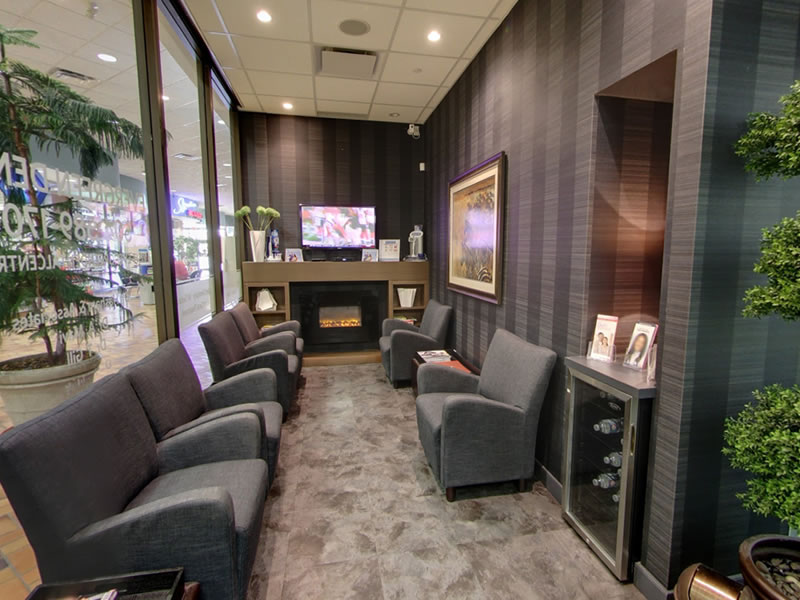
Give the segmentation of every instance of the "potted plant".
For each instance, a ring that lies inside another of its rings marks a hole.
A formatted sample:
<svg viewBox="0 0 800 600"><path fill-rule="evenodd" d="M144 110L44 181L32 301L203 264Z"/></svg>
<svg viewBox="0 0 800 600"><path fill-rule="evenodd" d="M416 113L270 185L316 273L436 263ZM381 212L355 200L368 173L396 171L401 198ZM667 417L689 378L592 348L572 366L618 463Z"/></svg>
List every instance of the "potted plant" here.
<svg viewBox="0 0 800 600"><path fill-rule="evenodd" d="M800 529L800 387L775 384L754 392L755 402L747 405L739 414L726 420L723 453L729 457L731 464L752 474L745 491L738 495L746 508L761 515L775 517L788 524L791 533ZM758 318L775 314L788 321L800 320L800 212L794 216L784 218L776 225L763 231L761 255L753 270L767 278L766 283L747 290L743 315ZM787 179L800 175L800 80L792 85L790 93L781 98L782 110L778 115L765 112L752 114L748 117L748 130L736 143L736 153L745 159L747 170L753 172L759 181L775 176ZM785 586L769 569L771 557L780 562L784 558L796 562L800 556L800 540L778 536L761 537L743 543L739 558L751 588L761 590ZM767 594L758 592L760 597L774 597Z"/></svg>
<svg viewBox="0 0 800 600"><path fill-rule="evenodd" d="M280 217L280 212L271 207L256 206L257 222L254 224L250 216L252 212L250 206L244 206L234 213L235 217L241 219L249 231L250 235L251 250L254 262L263 262L266 254L267 232L274 219Z"/></svg>
<svg viewBox="0 0 800 600"><path fill-rule="evenodd" d="M93 245L84 222L85 211L76 198L44 192L31 161L33 144L57 152L68 151L78 158L83 178L93 178L100 167L113 164L116 157L141 157L143 148L140 127L97 105L60 82L7 56L8 46L34 46L35 31L0 27L0 154L13 157L14 167L9 181L7 168L2 192L4 197L0 235L0 332L29 334L32 341L42 342L44 352L0 362L0 392L10 417L17 424L51 408L90 384L100 363L100 355L87 349L68 350L68 341L85 342L91 337L128 326L136 316L117 298L95 296L92 287L107 286L112 282L79 266L94 257L117 256L104 248ZM120 274L136 281L140 276L125 269L121 259L111 258Z"/></svg>

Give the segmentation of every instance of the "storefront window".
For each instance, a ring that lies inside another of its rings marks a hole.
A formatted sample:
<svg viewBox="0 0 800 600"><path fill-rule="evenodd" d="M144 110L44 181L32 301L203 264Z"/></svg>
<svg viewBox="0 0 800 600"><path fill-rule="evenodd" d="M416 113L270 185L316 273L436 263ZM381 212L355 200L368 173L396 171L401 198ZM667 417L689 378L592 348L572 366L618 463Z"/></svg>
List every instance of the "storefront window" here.
<svg viewBox="0 0 800 600"><path fill-rule="evenodd" d="M164 16L160 15L161 64L163 87L163 101L166 127L168 134L167 145L172 217L173 255L176 276L179 329L183 332L214 312L214 279L210 264L210 248L204 187L197 63L195 57L184 45Z"/></svg>

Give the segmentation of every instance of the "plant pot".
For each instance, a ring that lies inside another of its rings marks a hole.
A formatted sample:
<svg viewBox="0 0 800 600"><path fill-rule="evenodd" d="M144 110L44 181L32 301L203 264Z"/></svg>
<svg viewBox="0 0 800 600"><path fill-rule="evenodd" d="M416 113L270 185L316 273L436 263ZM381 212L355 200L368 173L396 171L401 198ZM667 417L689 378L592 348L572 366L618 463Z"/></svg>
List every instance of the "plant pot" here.
<svg viewBox="0 0 800 600"><path fill-rule="evenodd" d="M4 401L7 414L16 426L44 413L84 390L92 383L101 361L101 356L93 351L89 358L76 363L44 368L4 371L0 371L0 396ZM0 365L6 363L12 361L3 361ZM20 359L10 359L15 361Z"/></svg>
<svg viewBox="0 0 800 600"><path fill-rule="evenodd" d="M800 588L796 590L799 594L792 596L783 593L770 582L759 563L766 565L774 558L785 559L800 564L800 539L787 536L773 535L762 535L749 538L742 542L739 548L739 563L745 582L759 600L783 600L800 597ZM793 576L800 582L800 574Z"/></svg>
<svg viewBox="0 0 800 600"><path fill-rule="evenodd" d="M249 232L250 236L251 249L254 262L264 262L266 253L266 232L262 230L253 230Z"/></svg>

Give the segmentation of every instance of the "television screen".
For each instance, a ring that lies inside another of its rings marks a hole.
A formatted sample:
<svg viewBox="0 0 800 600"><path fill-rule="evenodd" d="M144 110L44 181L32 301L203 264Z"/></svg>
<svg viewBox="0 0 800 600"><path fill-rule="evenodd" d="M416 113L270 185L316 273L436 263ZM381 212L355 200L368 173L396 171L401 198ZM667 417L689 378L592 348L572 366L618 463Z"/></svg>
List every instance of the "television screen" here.
<svg viewBox="0 0 800 600"><path fill-rule="evenodd" d="M314 206L300 206L301 234L303 248L374 248L376 244L376 234L375 227L376 219L374 207Z"/></svg>

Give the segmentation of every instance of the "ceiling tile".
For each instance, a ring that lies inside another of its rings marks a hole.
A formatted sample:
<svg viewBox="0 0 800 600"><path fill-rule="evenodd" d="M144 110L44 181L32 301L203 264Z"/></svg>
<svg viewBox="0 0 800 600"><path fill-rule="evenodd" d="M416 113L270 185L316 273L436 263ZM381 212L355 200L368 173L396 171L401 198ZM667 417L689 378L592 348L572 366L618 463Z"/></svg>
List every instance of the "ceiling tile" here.
<svg viewBox="0 0 800 600"><path fill-rule="evenodd" d="M116 53L126 54L133 57L136 53L135 40L132 34L128 34L116 29L111 28L106 30L98 36L93 39L91 43L106 47L118 56Z"/></svg>
<svg viewBox="0 0 800 600"><path fill-rule="evenodd" d="M73 35L62 30L44 25L25 19L21 19L17 21L15 26L22 29L31 29L38 32L33 41L40 47L56 50L64 54L68 54L74 52L87 42L85 39ZM5 21L1 21L5 26L11 26ZM13 54L14 49L12 48L9 54Z"/></svg>
<svg viewBox="0 0 800 600"><path fill-rule="evenodd" d="M224 72L234 90L238 94L254 94L250 81L245 71L241 69L224 69Z"/></svg>
<svg viewBox="0 0 800 600"><path fill-rule="evenodd" d="M439 105L446 96L450 89L446 87L440 87L436 92L431 99L428 104L429 107L434 108Z"/></svg>
<svg viewBox="0 0 800 600"><path fill-rule="evenodd" d="M229 36L224 34L218 34L210 33L206 35L206 39L212 52L222 67L237 68L241 68L241 63L238 57L235 49Z"/></svg>
<svg viewBox="0 0 800 600"><path fill-rule="evenodd" d="M389 6L402 6L404 0L351 0L355 3L377 4Z"/></svg>
<svg viewBox="0 0 800 600"><path fill-rule="evenodd" d="M371 102L378 82L363 80L354 80L350 79L316 76L315 82L316 95L318 99L360 102Z"/></svg>
<svg viewBox="0 0 800 600"><path fill-rule="evenodd" d="M217 13L216 7L213 0L185 0L188 9L200 29L207 32L224 32L223 26Z"/></svg>
<svg viewBox="0 0 800 600"><path fill-rule="evenodd" d="M492 17L500 19L504 19L515 5L518 0L500 0L499 4L492 14Z"/></svg>
<svg viewBox="0 0 800 600"><path fill-rule="evenodd" d="M303 116L316 116L316 111L314 99L296 99L277 96L271 96L261 95L258 96L263 110L268 113L285 114ZM283 103L288 101L293 104L293 109L289 110L283 108Z"/></svg>
<svg viewBox="0 0 800 600"><path fill-rule="evenodd" d="M248 70L247 73L252 87L256 94L263 95L288 96L298 98L314 98L314 88L311 75L305 75L280 73L252 70Z"/></svg>
<svg viewBox="0 0 800 600"><path fill-rule="evenodd" d="M97 12L92 21L106 25L115 25L132 15L132 8L130 2L119 2L115 0L103 0L98 3L99 10ZM50 0L50 4L66 9L77 15L88 19L86 15L88 4L87 0Z"/></svg>
<svg viewBox="0 0 800 600"><path fill-rule="evenodd" d="M429 85L440 85L447 76L458 59L452 58L426 56L415 54L407 54L391 52L388 57L381 77L382 81L402 83L411 83Z"/></svg>
<svg viewBox="0 0 800 600"><path fill-rule="evenodd" d="M380 6L335 0L312 0L311 8L312 35L314 44L323 44L338 47L372 50L385 50L389 48L394 30L400 13L399 9ZM364 35L356 36L345 34L339 28L339 24L346 19L364 20L370 27L369 31Z"/></svg>
<svg viewBox="0 0 800 600"><path fill-rule="evenodd" d="M421 110L420 108L413 107L382 104L373 104L369 116L371 120L387 121L391 122L395 121L401 123L416 123Z"/></svg>
<svg viewBox="0 0 800 600"><path fill-rule="evenodd" d="M90 76L96 79L101 80L108 79L119 73L120 70L112 67L98 59L88 60L75 55L64 56L57 62L57 66Z"/></svg>
<svg viewBox="0 0 800 600"><path fill-rule="evenodd" d="M468 59L460 59L451 72L445 80L444 85L448 87L452 87L457 81L461 75L470 63L471 61Z"/></svg>
<svg viewBox="0 0 800 600"><path fill-rule="evenodd" d="M488 17L494 7L494 1L490 0L435 0L435 3L430 0L406 0L405 4L406 8L427 10L433 10L452 13L462 15L468 15L482 17Z"/></svg>
<svg viewBox="0 0 800 600"><path fill-rule="evenodd" d="M396 51L455 57L460 56L483 24L484 20L479 18L412 10L403 10L391 50ZM427 40L427 33L433 30L440 32L442 38L437 42L431 42Z"/></svg>
<svg viewBox="0 0 800 600"><path fill-rule="evenodd" d="M40 2L26 15L30 20L58 30L68 32L74 36L88 41L100 34L107 26L99 20L93 20L82 14L78 14L61 6L47 2Z"/></svg>
<svg viewBox="0 0 800 600"><path fill-rule="evenodd" d="M128 54L120 53L113 49L91 43L88 43L72 54L74 56L83 59L91 63L97 63L112 72L117 73L127 69L136 65L136 61L134 57ZM97 56L100 52L114 55L118 60L113 63L102 62Z"/></svg>
<svg viewBox="0 0 800 600"><path fill-rule="evenodd" d="M261 112L262 108L257 96L254 94L248 94L240 93L238 95L242 105L242 109L248 111Z"/></svg>
<svg viewBox="0 0 800 600"><path fill-rule="evenodd" d="M312 53L310 45L305 43L272 40L238 36L232 36L233 41L243 65L246 69L311 74L312 70Z"/></svg>
<svg viewBox="0 0 800 600"><path fill-rule="evenodd" d="M500 20L496 19L487 19L485 23L468 47L464 53L464 57L469 58L474 58L479 52L495 31L500 23Z"/></svg>
<svg viewBox="0 0 800 600"><path fill-rule="evenodd" d="M332 100L320 100L318 99L316 103L318 111L322 112L333 113L352 114L366 116L370 111L370 103L338 101Z"/></svg>
<svg viewBox="0 0 800 600"><path fill-rule="evenodd" d="M309 30L307 4L305 1L291 0L269 0L265 2L258 0L216 0L216 4L221 14L228 32L232 34L298 41L309 41ZM269 23L263 23L256 18L257 11L266 9L273 18Z"/></svg>
<svg viewBox="0 0 800 600"><path fill-rule="evenodd" d="M434 110L433 108L427 108L422 111L422 112L418 118L418 122L421 124L425 124L429 117L430 117Z"/></svg>
<svg viewBox="0 0 800 600"><path fill-rule="evenodd" d="M404 106L408 106L425 107L435 91L437 87L405 84L387 83L379 83L374 100L377 103Z"/></svg>

